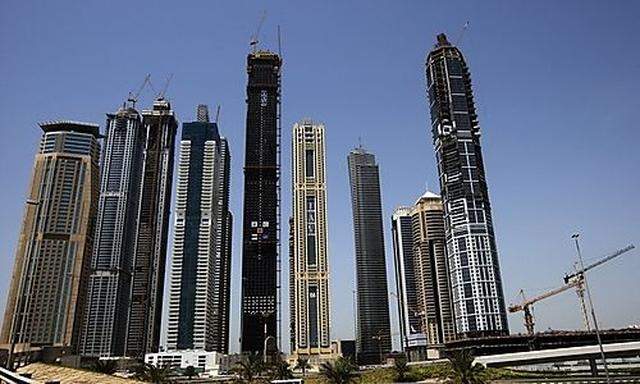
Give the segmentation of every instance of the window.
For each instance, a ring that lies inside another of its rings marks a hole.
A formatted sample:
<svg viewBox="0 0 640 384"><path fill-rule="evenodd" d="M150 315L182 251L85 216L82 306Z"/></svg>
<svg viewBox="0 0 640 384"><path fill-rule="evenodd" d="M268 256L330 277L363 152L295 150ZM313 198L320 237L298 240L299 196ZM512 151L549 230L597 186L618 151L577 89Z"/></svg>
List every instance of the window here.
<svg viewBox="0 0 640 384"><path fill-rule="evenodd" d="M316 241L316 201L315 196L307 196L306 201L306 243L307 265L310 266L314 266L317 264Z"/></svg>
<svg viewBox="0 0 640 384"><path fill-rule="evenodd" d="M310 347L318 347L318 326L317 322L318 310L317 286L310 286L309 289L308 305L309 309L309 341Z"/></svg>
<svg viewBox="0 0 640 384"><path fill-rule="evenodd" d="M267 106L268 102L268 92L265 90L261 90L260 95L260 105L263 107Z"/></svg>
<svg viewBox="0 0 640 384"><path fill-rule="evenodd" d="M305 173L306 177L314 177L315 171L314 156L314 152L312 149L308 149L306 150L305 151Z"/></svg>

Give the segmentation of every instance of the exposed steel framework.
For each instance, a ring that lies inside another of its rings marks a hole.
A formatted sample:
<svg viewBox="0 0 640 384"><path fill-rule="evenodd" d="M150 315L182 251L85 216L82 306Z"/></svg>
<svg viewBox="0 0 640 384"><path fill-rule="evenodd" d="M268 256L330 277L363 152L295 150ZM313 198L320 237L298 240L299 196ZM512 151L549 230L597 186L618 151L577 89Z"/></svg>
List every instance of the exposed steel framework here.
<svg viewBox="0 0 640 384"><path fill-rule="evenodd" d="M281 58L278 54L261 50L249 54L247 58L248 83L247 88L247 104L243 225L241 324L241 351L262 353L269 343L269 350L278 342L280 335L278 331L280 320L280 260L279 256L280 236L280 105Z"/></svg>

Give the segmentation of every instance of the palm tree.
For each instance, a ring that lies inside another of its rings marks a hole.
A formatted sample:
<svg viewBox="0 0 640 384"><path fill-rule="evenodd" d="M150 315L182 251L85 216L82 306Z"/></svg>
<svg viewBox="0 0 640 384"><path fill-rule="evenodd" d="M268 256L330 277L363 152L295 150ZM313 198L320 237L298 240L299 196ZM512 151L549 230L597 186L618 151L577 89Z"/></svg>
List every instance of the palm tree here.
<svg viewBox="0 0 640 384"><path fill-rule="evenodd" d="M409 367L407 364L407 360L405 356L397 358L394 361L394 367L393 367L396 374L396 380L400 382L402 382L406 381L408 372L409 372Z"/></svg>
<svg viewBox="0 0 640 384"><path fill-rule="evenodd" d="M173 372L173 370L169 364L163 366L157 367L154 365L148 363L144 363L139 365L135 368L135 372L134 377L137 379L149 382L156 384L163 384L170 383L169 377Z"/></svg>
<svg viewBox="0 0 640 384"><path fill-rule="evenodd" d="M116 360L97 360L93 366L93 371L104 374L111 375L117 371L118 365Z"/></svg>
<svg viewBox="0 0 640 384"><path fill-rule="evenodd" d="M275 361L270 368L270 375L272 380L284 380L293 378L293 373L288 364L285 360L283 360L281 356L278 356Z"/></svg>
<svg viewBox="0 0 640 384"><path fill-rule="evenodd" d="M196 377L197 373L195 367L191 365L190 365L186 367L183 373L184 376L188 376L187 377L190 381L195 375Z"/></svg>
<svg viewBox="0 0 640 384"><path fill-rule="evenodd" d="M262 374L265 369L265 367L259 354L249 354L234 366L233 372L237 374L240 382L245 383L254 383L261 379L258 377Z"/></svg>
<svg viewBox="0 0 640 384"><path fill-rule="evenodd" d="M295 369L299 369L303 372L303 377L306 377L306 373L307 369L311 368L311 367L308 361L308 358L299 356L297 359Z"/></svg>
<svg viewBox="0 0 640 384"><path fill-rule="evenodd" d="M476 362L474 365L474 355L468 350L462 350L449 353L448 358L451 364L454 374L454 379L456 384L484 384L485 382L483 377L484 367Z"/></svg>
<svg viewBox="0 0 640 384"><path fill-rule="evenodd" d="M357 372L357 367L348 359L340 357L333 364L328 362L323 363L320 367L320 373L329 384L347 384L355 382L358 375Z"/></svg>

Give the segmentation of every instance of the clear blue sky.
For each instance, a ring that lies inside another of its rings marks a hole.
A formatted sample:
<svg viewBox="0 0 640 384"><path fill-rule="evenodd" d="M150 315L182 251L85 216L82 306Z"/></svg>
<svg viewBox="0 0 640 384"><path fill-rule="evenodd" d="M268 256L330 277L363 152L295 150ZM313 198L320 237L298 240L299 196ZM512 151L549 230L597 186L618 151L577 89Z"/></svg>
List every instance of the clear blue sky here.
<svg viewBox="0 0 640 384"><path fill-rule="evenodd" d="M233 157L232 208L235 215L233 264L231 346L237 351L246 73L247 44L263 8L268 12L261 39L274 48L276 24L281 24L285 65L283 79L283 222L290 213L290 134L292 123L306 116L326 123L327 135L331 278L333 298L333 337L352 336L353 243L346 156L360 136L380 162L390 290L394 291L389 215L397 205L413 203L427 185L438 190L426 103L424 60L438 32L447 32L454 42L466 20L472 24L460 45L470 65L483 135L483 146L507 302L511 302L521 287L531 294L560 284L563 273L571 269L575 253L569 237L574 230L581 230L585 255L590 260L632 241L640 246L640 164L638 114L640 107L640 34L637 27L640 5L637 1L538 1L534 2L492 1L267 1L1 1L0 5L0 169L2 212L0 221L0 311L3 307L33 159L39 137L38 121L61 118L98 122L104 130L105 113L114 111L149 72L157 87L170 72L175 75L168 93L181 122L194 120L196 103L222 104L221 132L229 138ZM640 324L640 251L636 250L590 274L597 308L604 328ZM538 328L577 328L581 325L576 297L570 292L536 306ZM512 331L522 331L520 315L510 315ZM139 105L148 107L152 95L148 91ZM394 329L396 304L392 302Z"/></svg>

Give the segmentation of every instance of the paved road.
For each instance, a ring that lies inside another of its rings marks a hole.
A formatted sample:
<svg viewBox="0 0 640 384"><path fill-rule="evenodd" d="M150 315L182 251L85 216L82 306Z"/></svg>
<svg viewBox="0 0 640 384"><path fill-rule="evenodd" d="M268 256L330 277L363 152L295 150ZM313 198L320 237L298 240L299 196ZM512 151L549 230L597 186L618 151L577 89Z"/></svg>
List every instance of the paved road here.
<svg viewBox="0 0 640 384"><path fill-rule="evenodd" d="M606 378L603 376L601 377L571 377L543 379L534 379L512 380L502 380L494 381L495 384L516 384L520 383L525 384L607 384ZM616 384L640 383L640 376L612 376L610 382Z"/></svg>

